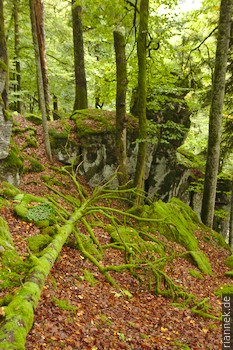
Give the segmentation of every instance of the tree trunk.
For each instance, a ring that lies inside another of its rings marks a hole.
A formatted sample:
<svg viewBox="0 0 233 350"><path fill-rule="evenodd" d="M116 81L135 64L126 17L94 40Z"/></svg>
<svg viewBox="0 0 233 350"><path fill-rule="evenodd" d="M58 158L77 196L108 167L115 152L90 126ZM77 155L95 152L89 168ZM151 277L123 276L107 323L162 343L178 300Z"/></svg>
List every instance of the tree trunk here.
<svg viewBox="0 0 233 350"><path fill-rule="evenodd" d="M227 63L227 56L229 44L232 11L233 5L233 0L222 0L220 10L219 26L216 53L214 77L212 89L212 96L209 121L209 128L208 149L206 166L203 198L201 216L203 223L212 228L213 222L214 212L218 171L220 154L221 133L222 123L222 113L224 101L225 89L225 82Z"/></svg>
<svg viewBox="0 0 233 350"><path fill-rule="evenodd" d="M117 29L114 33L114 43L116 58L116 69L117 81L116 104L116 154L118 165L118 177L119 185L121 186L127 183L128 179L127 168L126 160L127 162L126 151L126 101L127 79L127 71L125 51L125 39L123 34Z"/></svg>
<svg viewBox="0 0 233 350"><path fill-rule="evenodd" d="M231 250L233 254L233 180L232 178L231 199L230 215L229 228L229 245L231 249Z"/></svg>
<svg viewBox="0 0 233 350"><path fill-rule="evenodd" d="M48 120L51 119L50 100L49 90L48 71L47 65L46 50L45 40L44 21L44 11L43 0L35 0L34 2L34 6L36 21L37 37L39 49L40 59L41 69L43 84L44 98L45 104L46 116Z"/></svg>
<svg viewBox="0 0 233 350"><path fill-rule="evenodd" d="M33 324L34 315L34 311L39 301L41 293L48 275L52 267L62 248L73 229L76 222L81 219L89 202L87 199L81 207L76 210L69 220L67 220L65 225L59 228L58 232L54 239L47 248L45 253L39 258L33 257L34 266L31 270L29 275L26 281L13 298L9 304L1 309L1 319L0 336L0 349L25 350L26 337Z"/></svg>
<svg viewBox="0 0 233 350"><path fill-rule="evenodd" d="M6 43L4 24L3 4L3 0L0 0L0 159L4 159L8 156L9 152L9 148L12 129L12 118L9 118L9 114L7 113L8 107L8 88L9 84L8 63L8 59Z"/></svg>
<svg viewBox="0 0 233 350"><path fill-rule="evenodd" d="M8 88L9 84L8 59L6 42L5 33L4 23L3 4L3 0L0 0L0 104L1 108L8 109Z"/></svg>
<svg viewBox="0 0 233 350"><path fill-rule="evenodd" d="M87 93L87 87L85 71L84 54L83 34L82 21L81 17L82 15L82 7L77 5L75 0L72 0L72 12L73 32L74 54L75 81L75 95L74 110L86 109L88 108Z"/></svg>
<svg viewBox="0 0 233 350"><path fill-rule="evenodd" d="M15 104L15 109L18 113L22 113L22 105L20 93L21 91L21 77L20 56L20 48L19 21L19 15L18 17L19 9L19 0L14 0L13 7L14 27L14 36L15 45L14 50L15 48L15 79L17 83L15 85L15 91L17 98L17 100Z"/></svg>
<svg viewBox="0 0 233 350"><path fill-rule="evenodd" d="M43 53L40 48L44 46L41 43L42 38L41 35L41 15L35 12L38 11L38 6L35 5L41 0L29 0L30 8L30 13L32 29L33 43L34 44L35 56L37 72L38 92L39 97L40 109L42 114L43 134L46 152L50 161L52 161L52 156L50 143L48 130L47 121L46 103L44 91L44 85L42 69L42 65L41 65Z"/></svg>
<svg viewBox="0 0 233 350"><path fill-rule="evenodd" d="M146 79L147 77L146 62L146 49L147 45L146 43L148 31L149 4L149 0L141 0L140 7L140 16L139 31L137 43L138 69L138 104L139 130L138 134L139 144L136 168L134 182L134 186L140 191L144 191L145 173L146 151L147 145L146 141L147 131L146 108L147 87L147 83Z"/></svg>

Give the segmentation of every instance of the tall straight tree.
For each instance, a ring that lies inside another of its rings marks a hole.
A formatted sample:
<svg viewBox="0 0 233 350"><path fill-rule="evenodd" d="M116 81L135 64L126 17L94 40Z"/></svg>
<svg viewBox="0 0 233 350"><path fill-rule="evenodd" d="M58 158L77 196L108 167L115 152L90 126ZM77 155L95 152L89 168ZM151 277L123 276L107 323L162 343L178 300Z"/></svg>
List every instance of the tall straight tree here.
<svg viewBox="0 0 233 350"><path fill-rule="evenodd" d="M44 62L45 47L44 38L43 31L44 33L43 26L44 26L43 21L43 16L41 12L43 9L43 5L41 0L29 0L30 7L30 11L32 30L33 41L35 53L36 65L37 70L38 92L40 105L40 109L42 114L43 134L46 151L48 157L52 162L52 156L50 143L48 131L47 119L46 104L45 92L43 74L43 66L42 62Z"/></svg>
<svg viewBox="0 0 233 350"><path fill-rule="evenodd" d="M75 95L74 110L84 109L88 108L87 89L86 76L85 72L84 49L83 37L82 14L82 7L78 5L76 0L72 0L72 11L73 33L74 55L75 81Z"/></svg>
<svg viewBox="0 0 233 350"><path fill-rule="evenodd" d="M134 182L134 186L140 191L144 191L145 176L145 172L146 152L147 144L146 140L147 132L146 106L147 90L147 80L146 57L147 41L148 29L149 7L149 0L141 0L140 7L140 15L139 30L137 42L138 69L138 106L139 128L138 136L139 140L139 144Z"/></svg>
<svg viewBox="0 0 233 350"><path fill-rule="evenodd" d="M126 159L127 161L126 152L126 101L127 79L127 70L125 50L125 37L121 30L118 29L114 31L114 43L116 58L116 72L117 80L116 103L116 153L118 165L118 180L120 186L126 184L128 180Z"/></svg>
<svg viewBox="0 0 233 350"><path fill-rule="evenodd" d="M213 223L215 203L218 169L219 165L222 121L222 115L225 92L225 83L227 64L227 59L229 44L231 24L231 20L233 5L233 0L221 0L220 13L218 29L218 33L216 53L214 76L212 88L212 95L209 122L208 150L205 174L204 189L201 216L203 223L212 228Z"/></svg>
<svg viewBox="0 0 233 350"><path fill-rule="evenodd" d="M4 23L3 4L3 0L0 0L0 135L0 159L4 159L8 156L9 152L9 147L11 135L12 127L12 119L7 115L8 103L8 93L9 79L8 58L6 41Z"/></svg>
<svg viewBox="0 0 233 350"><path fill-rule="evenodd" d="M3 0L0 0L0 105L1 109L8 109L8 89L9 83L8 64L8 59L6 42L5 31L4 23L3 4Z"/></svg>
<svg viewBox="0 0 233 350"><path fill-rule="evenodd" d="M15 82L16 80L15 88L15 92L17 96L17 100L15 104L15 108L19 114L20 112L21 114L21 105L22 105L20 97L21 85L21 75L20 54L20 46L19 19L19 0L14 0L13 3L13 7L14 27L14 42L15 48L14 46L15 54L15 59L14 57L15 63Z"/></svg>

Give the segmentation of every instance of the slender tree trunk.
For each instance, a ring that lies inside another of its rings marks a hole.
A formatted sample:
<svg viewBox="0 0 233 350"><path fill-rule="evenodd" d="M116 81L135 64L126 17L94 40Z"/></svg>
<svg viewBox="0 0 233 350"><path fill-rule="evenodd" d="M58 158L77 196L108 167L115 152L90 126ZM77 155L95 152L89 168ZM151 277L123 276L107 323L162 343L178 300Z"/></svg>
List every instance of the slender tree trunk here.
<svg viewBox="0 0 233 350"><path fill-rule="evenodd" d="M212 90L212 96L209 121L209 128L208 149L206 166L203 198L201 216L203 223L212 228L213 223L214 211L216 194L217 178L220 155L221 132L222 124L222 114L225 92L225 80L227 64L227 56L229 44L232 10L233 6L233 0L222 0L220 10L219 27L216 52L215 69Z"/></svg>
<svg viewBox="0 0 233 350"><path fill-rule="evenodd" d="M8 109L8 94L9 78L8 63L8 59L6 42L5 33L4 23L3 4L3 0L0 0L0 104L1 108Z"/></svg>
<svg viewBox="0 0 233 350"><path fill-rule="evenodd" d="M74 54L75 79L75 95L74 110L84 109L88 109L87 91L87 87L85 71L84 52L83 34L82 19L81 20L82 12L82 7L77 5L75 0L72 0L72 12L73 32Z"/></svg>
<svg viewBox="0 0 233 350"><path fill-rule="evenodd" d="M32 30L33 41L34 45L36 65L37 71L38 93L39 98L40 108L42 115L43 134L46 152L50 161L52 161L52 156L50 143L48 129L47 120L46 103L44 91L44 84L42 71L41 60L42 55L43 57L43 52L41 51L39 43L41 44L41 31L40 27L42 24L40 21L41 16L36 14L36 10L39 8L35 5L41 0L29 0L30 7L30 11Z"/></svg>
<svg viewBox="0 0 233 350"><path fill-rule="evenodd" d="M22 113L22 106L20 94L21 90L21 76L20 55L20 43L19 22L19 0L14 0L13 8L14 26L14 31L15 39L14 37L15 45L15 81L16 79L15 91L17 95L17 101L15 107L15 108L18 113Z"/></svg>
<svg viewBox="0 0 233 350"><path fill-rule="evenodd" d="M232 178L231 199L230 215L229 228L229 244L231 248L233 254L233 180Z"/></svg>
<svg viewBox="0 0 233 350"><path fill-rule="evenodd" d="M116 104L116 155L119 168L118 171L118 180L120 186L126 184L128 180L127 167L126 160L127 162L126 151L126 101L127 79L127 69L125 51L125 39L124 35L117 29L114 33L114 43L116 58L116 69L117 81Z"/></svg>
<svg viewBox="0 0 233 350"><path fill-rule="evenodd" d="M51 119L50 101L49 88L48 71L46 53L45 37L44 24L44 9L43 0L35 0L34 4L36 21L37 37L39 49L41 68L43 83L44 99L45 103L46 115L48 120Z"/></svg>
<svg viewBox="0 0 233 350"><path fill-rule="evenodd" d="M12 129L12 118L9 118L9 114L7 113L8 107L8 94L9 78L8 59L6 42L4 24L3 4L3 0L0 0L0 159L4 159L8 156L9 152L9 148Z"/></svg>
<svg viewBox="0 0 233 350"><path fill-rule="evenodd" d="M140 7L140 16L139 31L137 43L138 67L138 100L139 134L138 132L139 144L136 168L134 182L134 186L140 191L144 191L145 173L146 151L147 145L146 141L147 131L146 108L147 87L147 83L146 79L147 77L146 60L146 43L148 31L149 4L149 0L141 0Z"/></svg>

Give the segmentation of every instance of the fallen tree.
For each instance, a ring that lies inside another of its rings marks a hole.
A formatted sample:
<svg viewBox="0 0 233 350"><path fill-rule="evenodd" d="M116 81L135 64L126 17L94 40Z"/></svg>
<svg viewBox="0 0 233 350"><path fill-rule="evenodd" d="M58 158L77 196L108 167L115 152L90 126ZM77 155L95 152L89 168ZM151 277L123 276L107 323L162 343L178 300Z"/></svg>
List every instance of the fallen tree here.
<svg viewBox="0 0 233 350"><path fill-rule="evenodd" d="M166 229L170 228L173 232L166 238L171 238L181 244L186 245L185 235L192 235L190 228L193 219L193 230L198 224L196 217L192 218L193 212L187 209L184 204L177 202L177 215L182 219L182 225L180 229L180 223L172 220L171 214L166 206L159 208L159 212L154 212L154 205L134 209L130 211L117 209L110 204L112 200L123 200L129 197L123 195L125 190L117 191L106 190L106 185L94 191L92 195L88 197L79 184L72 172L71 177L77 188L77 197L67 196L49 185L55 195L66 200L73 211L72 215L51 196L50 201L30 195L18 194L15 198L19 200L15 207L15 212L24 219L33 220L41 225L47 223L51 225L51 204L56 209L58 220L54 225L46 227L53 230L52 238L46 243L37 251L33 249L33 241L28 240L30 266L30 270L23 284L19 288L14 295L4 298L0 304L0 349L25 350L26 337L33 324L34 312L38 303L47 277L64 244L68 241L73 231L75 240L74 248L80 250L82 254L94 264L105 277L107 281L116 287L120 287L110 273L127 270L142 283L150 285L152 292L173 298L183 298L187 304L191 301L193 312L200 313L199 307L206 308L206 302L201 302L184 290L182 286L177 286L164 271L166 263L180 256L168 253L164 242L160 242L149 225L154 226L154 231ZM108 248L120 249L124 255L125 261L120 265L104 265L101 254ZM110 244L100 245L93 228L97 226L102 226L111 238ZM86 233L82 234L77 226L79 222L85 227ZM204 273L211 273L211 270L203 268L203 261L199 268ZM184 233L183 224L187 222L189 229ZM191 248L198 250L198 244L194 241ZM187 252L183 257L189 254L190 245L187 245ZM40 239L42 235L36 235L34 239ZM104 216L108 224L101 221ZM138 231L134 228L136 219ZM205 261L204 265L208 267L208 261ZM209 317L208 313L204 314Z"/></svg>
<svg viewBox="0 0 233 350"><path fill-rule="evenodd" d="M34 311L37 305L47 277L64 244L65 244L77 221L81 219L91 199L84 201L80 208L76 209L75 211L65 223L62 227L57 226L57 233L52 241L48 246L42 256L38 258L31 254L31 258L34 265L31 270L24 284L16 293L8 305L1 308L1 313L0 317L1 322L0 333L0 349L20 350L24 350L25 348L26 337L33 324L34 315Z"/></svg>

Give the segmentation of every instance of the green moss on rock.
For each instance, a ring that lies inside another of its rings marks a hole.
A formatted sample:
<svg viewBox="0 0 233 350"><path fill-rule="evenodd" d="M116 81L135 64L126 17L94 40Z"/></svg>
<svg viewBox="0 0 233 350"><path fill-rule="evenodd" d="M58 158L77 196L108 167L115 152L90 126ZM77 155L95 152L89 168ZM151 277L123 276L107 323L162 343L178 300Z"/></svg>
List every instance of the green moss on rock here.
<svg viewBox="0 0 233 350"><path fill-rule="evenodd" d="M3 181L0 186L0 196L1 196L7 199L12 199L21 192L20 191L20 190L11 184L7 183L8 182Z"/></svg>
<svg viewBox="0 0 233 350"><path fill-rule="evenodd" d="M116 129L115 128L115 112L106 111L102 110L94 109L87 109L85 110L80 110L76 111L71 115L71 119L75 121L77 129L77 133L78 137L82 137L89 134L110 133L115 133ZM127 115L127 128L130 132L130 130L136 129L138 122L136 118L130 115Z"/></svg>
<svg viewBox="0 0 233 350"><path fill-rule="evenodd" d="M145 217L156 219L161 219L156 223L151 224L151 228L152 232L158 232L166 237L169 241L174 241L185 247L188 252L198 267L203 273L210 274L212 273L211 267L207 257L206 257L204 253L200 251L197 240L194 235L195 231L204 225L201 224L196 213L192 209L177 198L173 198L169 203L165 203L160 200L152 204L143 214L144 218Z"/></svg>
<svg viewBox="0 0 233 350"><path fill-rule="evenodd" d="M28 114L26 117L26 119L36 125L42 125L42 119L41 117L34 114Z"/></svg>
<svg viewBox="0 0 233 350"><path fill-rule="evenodd" d="M220 233L213 231L212 232L212 236L214 240L218 245L223 247L230 251L230 247L226 242L224 238Z"/></svg>
<svg viewBox="0 0 233 350"><path fill-rule="evenodd" d="M9 155L4 159L4 163L5 167L11 168L16 168L20 170L23 170L23 158L19 149L16 145L13 145L10 150Z"/></svg>

